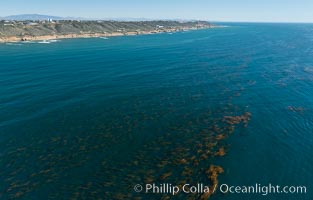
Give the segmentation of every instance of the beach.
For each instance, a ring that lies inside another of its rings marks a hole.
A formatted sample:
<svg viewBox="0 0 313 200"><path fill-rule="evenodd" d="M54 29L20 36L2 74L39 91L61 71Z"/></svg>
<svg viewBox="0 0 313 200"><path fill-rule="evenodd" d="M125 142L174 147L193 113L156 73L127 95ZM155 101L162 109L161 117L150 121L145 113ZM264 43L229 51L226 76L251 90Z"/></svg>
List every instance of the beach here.
<svg viewBox="0 0 313 200"><path fill-rule="evenodd" d="M12 42L29 41L52 40L60 39L81 38L113 37L117 36L157 34L160 33L170 33L184 31L198 30L218 27L210 24L203 24L200 26L196 24L186 25L182 23L180 24L171 25L170 27L155 25L151 26L149 23L153 22L147 22L149 26L140 24L136 24L136 29L144 29L142 30L127 30L131 28L121 28L121 22L110 22L117 26L115 29L109 28L94 29L94 27L89 24L88 31L70 27L68 27L74 29L71 31L59 31L57 34L57 26L70 26L69 22L59 22L59 24L49 24L50 29L48 34L46 31L42 31L41 29L44 28L45 24L27 25L23 25L21 21L16 25L17 21L15 24L8 24L11 26L3 26L1 31L1 25L0 28L0 43ZM75 26L84 26L87 22L76 22ZM104 22L100 23L91 21L93 22L89 22L93 25L103 25ZM19 32L15 32L15 28L20 28ZM165 23L166 21L158 23L160 24ZM12 29L12 32L9 30Z"/></svg>
<svg viewBox="0 0 313 200"><path fill-rule="evenodd" d="M54 35L34 36L19 37L15 36L5 37L0 38L0 42L4 43L9 42L13 42L30 41L34 41L51 40L62 39L81 38L91 38L108 37L125 36L144 35L154 34L165 33L171 33L176 32L183 31L200 30L198 29L190 29L178 30L172 29L174 30L158 31L151 31L133 32L119 33L121 32L108 33L100 34L102 33L88 34L89 33L81 34L76 34L58 35Z"/></svg>

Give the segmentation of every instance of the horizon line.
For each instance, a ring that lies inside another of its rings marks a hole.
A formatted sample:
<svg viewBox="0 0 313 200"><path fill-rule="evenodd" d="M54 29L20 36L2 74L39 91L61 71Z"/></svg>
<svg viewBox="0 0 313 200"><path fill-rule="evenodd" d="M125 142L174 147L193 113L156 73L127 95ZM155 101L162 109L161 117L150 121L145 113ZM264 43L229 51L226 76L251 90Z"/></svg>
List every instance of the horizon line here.
<svg viewBox="0 0 313 200"><path fill-rule="evenodd" d="M186 21L203 21L219 23L285 23L283 24L288 23L295 24L293 23L306 24L312 24L313 22L313 21L261 21L263 20L256 21L236 20L232 21L226 20L218 20L198 19L193 19L189 18L187 19L176 17L178 18L158 18L138 17L91 17L87 17L67 16L61 16L50 14L41 14L36 13L32 14L14 14L6 16L0 16L0 20L11 20L9 19L4 19L8 17L9 17L25 15L31 15L48 16L61 18L65 18L64 19L60 19L57 21L68 20L80 20L84 21L109 20L123 20L130 19L126 21L144 19L142 20L153 21L167 21L165 20L175 21L179 20ZM16 20L19 21L23 21L28 20L26 19L24 20Z"/></svg>

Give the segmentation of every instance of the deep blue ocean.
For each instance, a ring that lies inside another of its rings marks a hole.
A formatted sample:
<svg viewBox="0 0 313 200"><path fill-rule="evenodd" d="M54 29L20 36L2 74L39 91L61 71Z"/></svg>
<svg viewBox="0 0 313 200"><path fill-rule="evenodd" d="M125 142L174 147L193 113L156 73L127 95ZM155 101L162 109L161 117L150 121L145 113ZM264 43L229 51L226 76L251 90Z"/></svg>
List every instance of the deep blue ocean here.
<svg viewBox="0 0 313 200"><path fill-rule="evenodd" d="M90 39L72 39L42 43L14 43L0 44L0 199L42 200L47 199L101 199L105 200L132 199L143 200L164 199L199 199L200 195L180 194L176 195L136 193L133 188L136 184L155 183L170 183L174 185L203 183L210 186L213 180L207 171L210 166L221 166L224 172L218 175L218 183L239 186L259 184L289 186L307 186L307 194L223 194L218 191L209 199L216 200L313 200L313 24L252 24L228 23L227 27L177 33Z"/></svg>

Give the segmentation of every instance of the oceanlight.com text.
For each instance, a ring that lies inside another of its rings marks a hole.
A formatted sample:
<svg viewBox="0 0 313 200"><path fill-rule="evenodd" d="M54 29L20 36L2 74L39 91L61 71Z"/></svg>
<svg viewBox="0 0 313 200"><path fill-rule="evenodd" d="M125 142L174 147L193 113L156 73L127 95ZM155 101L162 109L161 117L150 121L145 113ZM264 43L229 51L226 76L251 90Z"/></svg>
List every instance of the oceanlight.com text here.
<svg viewBox="0 0 313 200"><path fill-rule="evenodd" d="M265 185L257 184L249 186L237 186L225 184L221 184L219 187L219 191L224 194L228 193L235 194L260 194L264 196L271 194L306 194L307 192L307 187L305 186L286 186L274 185L270 183L271 184Z"/></svg>

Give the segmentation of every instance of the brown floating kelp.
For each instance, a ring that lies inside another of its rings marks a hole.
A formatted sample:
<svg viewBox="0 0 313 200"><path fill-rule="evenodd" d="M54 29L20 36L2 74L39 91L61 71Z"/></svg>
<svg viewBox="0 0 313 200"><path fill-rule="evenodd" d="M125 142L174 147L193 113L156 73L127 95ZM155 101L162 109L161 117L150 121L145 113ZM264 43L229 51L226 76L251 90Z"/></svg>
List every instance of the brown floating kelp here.
<svg viewBox="0 0 313 200"><path fill-rule="evenodd" d="M141 149L131 154L128 160L114 162L114 159L119 159L119 154L109 150L114 146L119 150L122 141L134 137L124 138L114 132L114 130L125 130L133 132L139 123L126 115L123 126L113 121L111 127L93 127L97 133L70 139L66 137L56 136L38 141L33 147L49 143L49 147L43 155L40 149L30 147L26 148L21 147L8 153L12 157L25 156L30 158L38 155L37 161L40 167L38 170L34 169L27 179L22 179L17 175L24 170L22 164L20 168L10 174L11 178L4 181L9 185L5 191L14 199L21 198L32 191L36 190L40 186L58 184L60 180L66 178L66 174L78 168L83 167L93 159L90 155L95 153L107 155L107 158L99 161L98 170L91 171L90 177L82 178L82 182L79 186L75 185L64 185L64 191L58 191L69 194L73 200L84 197L99 199L180 199L206 199L213 195L213 189L218 183L218 176L223 173L222 167L215 165L216 160L226 156L228 148L227 139L237 128L245 128L237 125L242 124L246 127L252 115L247 112L242 115L228 115L217 118L213 118L209 111L201 116L194 117L187 114L182 120L187 119L180 124L172 124L161 130L168 130L163 134L159 135L151 140L145 140ZM210 192L201 194L187 194L179 193L175 195L169 194L153 194L137 193L133 191L134 184L154 184L171 183L180 187L186 184L195 185L200 182L210 186ZM142 119L149 120L156 120L159 118L152 116L148 119L144 113ZM72 148L65 152L60 146ZM13 166L14 162L8 162L7 167ZM97 131L104 128L105 134ZM60 169L65 176L59 176ZM124 154L123 159L128 152L119 152Z"/></svg>
<svg viewBox="0 0 313 200"><path fill-rule="evenodd" d="M190 134L198 128L193 127L193 122L189 122L190 127L187 129L176 127L178 132L174 133L175 137L180 137L179 142L170 139L171 134L167 134L146 145L147 149L137 155L137 159L130 164L129 168L135 168L132 164L136 163L137 171L132 175L133 180L128 179L124 180L131 185L134 183L142 183L146 184L150 183L161 184L166 182L178 185L181 187L185 184L195 184L200 182L207 183L210 187L210 192L201 194L186 194L180 193L173 196L172 194L163 194L162 199L178 199L187 197L187 199L199 199L204 200L209 198L213 193L218 184L218 175L224 172L222 167L212 164L216 157L221 157L226 155L226 146L225 141L235 130L234 126L243 123L245 128L251 118L251 113L247 112L242 115L236 116L226 116L221 120L216 120L211 122L212 125L206 129L199 130L198 134ZM146 199L159 199L160 195L138 194L131 192L132 188L129 187L127 198ZM156 153L160 153L157 157L149 158L151 152ZM140 170L141 167L145 169Z"/></svg>

